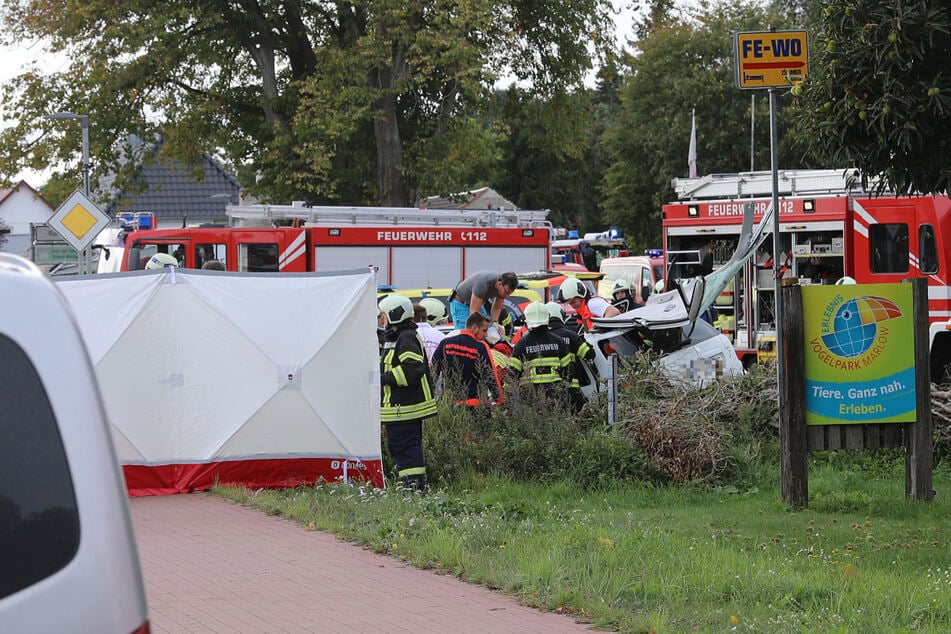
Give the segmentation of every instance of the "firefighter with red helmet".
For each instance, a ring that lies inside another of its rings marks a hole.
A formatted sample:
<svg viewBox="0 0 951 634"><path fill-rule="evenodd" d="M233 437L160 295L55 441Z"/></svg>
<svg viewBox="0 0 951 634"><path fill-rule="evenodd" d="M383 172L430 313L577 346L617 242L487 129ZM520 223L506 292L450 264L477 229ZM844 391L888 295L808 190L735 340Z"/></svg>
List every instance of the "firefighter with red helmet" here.
<svg viewBox="0 0 951 634"><path fill-rule="evenodd" d="M392 293L380 300L378 307L387 324L382 338L381 359L381 420L386 430L387 446L397 468L401 488L423 492L428 489L422 439L422 424L425 419L436 414L437 409L428 362L414 320L414 307L408 297Z"/></svg>
<svg viewBox="0 0 951 634"><path fill-rule="evenodd" d="M585 329L589 330L593 328L592 318L609 317L618 316L620 312L603 298L599 296L592 296L590 289L580 279L569 277L564 280L559 287L558 298L559 302L569 304L577 313Z"/></svg>

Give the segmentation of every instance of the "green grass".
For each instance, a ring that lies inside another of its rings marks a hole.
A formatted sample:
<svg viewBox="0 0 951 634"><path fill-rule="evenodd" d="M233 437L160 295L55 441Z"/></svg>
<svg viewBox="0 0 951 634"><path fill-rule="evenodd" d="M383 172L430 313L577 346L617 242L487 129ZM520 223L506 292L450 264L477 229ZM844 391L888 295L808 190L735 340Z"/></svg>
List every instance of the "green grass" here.
<svg viewBox="0 0 951 634"><path fill-rule="evenodd" d="M936 500L930 504L904 500L903 460L897 455L867 459L817 453L810 462L810 506L803 510L788 509L780 501L777 470L764 469L756 485L662 487L618 484L596 491L565 481L539 483L480 476L424 496L338 485L280 491L219 488L216 493L271 513L289 516L311 529L327 530L425 568L432 568L515 595L527 605L569 612L601 629L625 631L854 632L951 632L951 472L935 472Z"/></svg>

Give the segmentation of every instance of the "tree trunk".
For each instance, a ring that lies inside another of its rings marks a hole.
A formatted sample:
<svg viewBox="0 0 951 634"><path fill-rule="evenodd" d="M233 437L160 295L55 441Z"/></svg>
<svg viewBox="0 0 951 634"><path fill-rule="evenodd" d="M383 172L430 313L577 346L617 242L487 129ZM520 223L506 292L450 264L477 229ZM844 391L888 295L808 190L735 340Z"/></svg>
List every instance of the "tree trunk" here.
<svg viewBox="0 0 951 634"><path fill-rule="evenodd" d="M395 96L386 91L376 102L377 117L374 123L374 133L376 144L377 182L380 204L384 206L411 206L416 201L409 201L403 176L402 146L399 131L399 125L396 113Z"/></svg>

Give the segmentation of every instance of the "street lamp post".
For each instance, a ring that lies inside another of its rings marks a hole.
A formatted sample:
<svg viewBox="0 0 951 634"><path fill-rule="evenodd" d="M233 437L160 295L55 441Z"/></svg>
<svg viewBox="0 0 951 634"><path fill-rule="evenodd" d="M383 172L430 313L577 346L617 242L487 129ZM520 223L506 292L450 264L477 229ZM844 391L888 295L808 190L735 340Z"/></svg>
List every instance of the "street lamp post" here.
<svg viewBox="0 0 951 634"><path fill-rule="evenodd" d="M73 112L58 112L47 115L46 118L54 120L79 120L81 125L82 135L83 171L83 176L84 194L88 198L90 194L90 182L89 171L90 167L89 158L89 136L88 123L89 119L88 115L72 113ZM87 273L91 272L88 252L79 254L80 262L85 256L85 270L80 266L80 273Z"/></svg>
<svg viewBox="0 0 951 634"><path fill-rule="evenodd" d="M70 112L58 112L46 116L48 119L59 120L79 120L81 124L82 136L83 167L84 193L88 198L90 191L89 168L89 146L88 115L77 114Z"/></svg>

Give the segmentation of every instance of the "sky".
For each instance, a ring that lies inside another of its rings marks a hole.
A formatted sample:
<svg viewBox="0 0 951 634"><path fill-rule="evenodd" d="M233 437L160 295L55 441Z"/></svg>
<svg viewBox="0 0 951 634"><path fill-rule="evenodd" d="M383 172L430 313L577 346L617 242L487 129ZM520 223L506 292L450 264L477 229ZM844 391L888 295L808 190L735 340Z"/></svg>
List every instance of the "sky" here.
<svg viewBox="0 0 951 634"><path fill-rule="evenodd" d="M63 58L58 58L47 53L41 42L24 42L14 46L0 46L0 58L3 62L0 66L0 84L4 84L12 78L19 74L25 65L33 61L42 61L46 66L47 72L55 72L63 68L68 62ZM37 188L45 183L49 176L46 172L23 171L11 179L15 182L25 180L32 186ZM0 106L0 121L3 120L4 114Z"/></svg>
<svg viewBox="0 0 951 634"><path fill-rule="evenodd" d="M3 84L20 73L23 67L31 61L41 61L48 72L55 72L65 67L69 61L64 57L59 57L48 54L42 41L23 42L13 46L0 46L0 84ZM615 22L618 35L617 39L619 46L623 46L627 37L631 31L633 16L631 8L631 0L612 0L615 8L618 13ZM24 179L31 185L37 188L45 183L49 176L49 172L24 171L14 177L14 182ZM0 126L2 124L4 114L0 108ZM58 122L67 125L74 122Z"/></svg>

